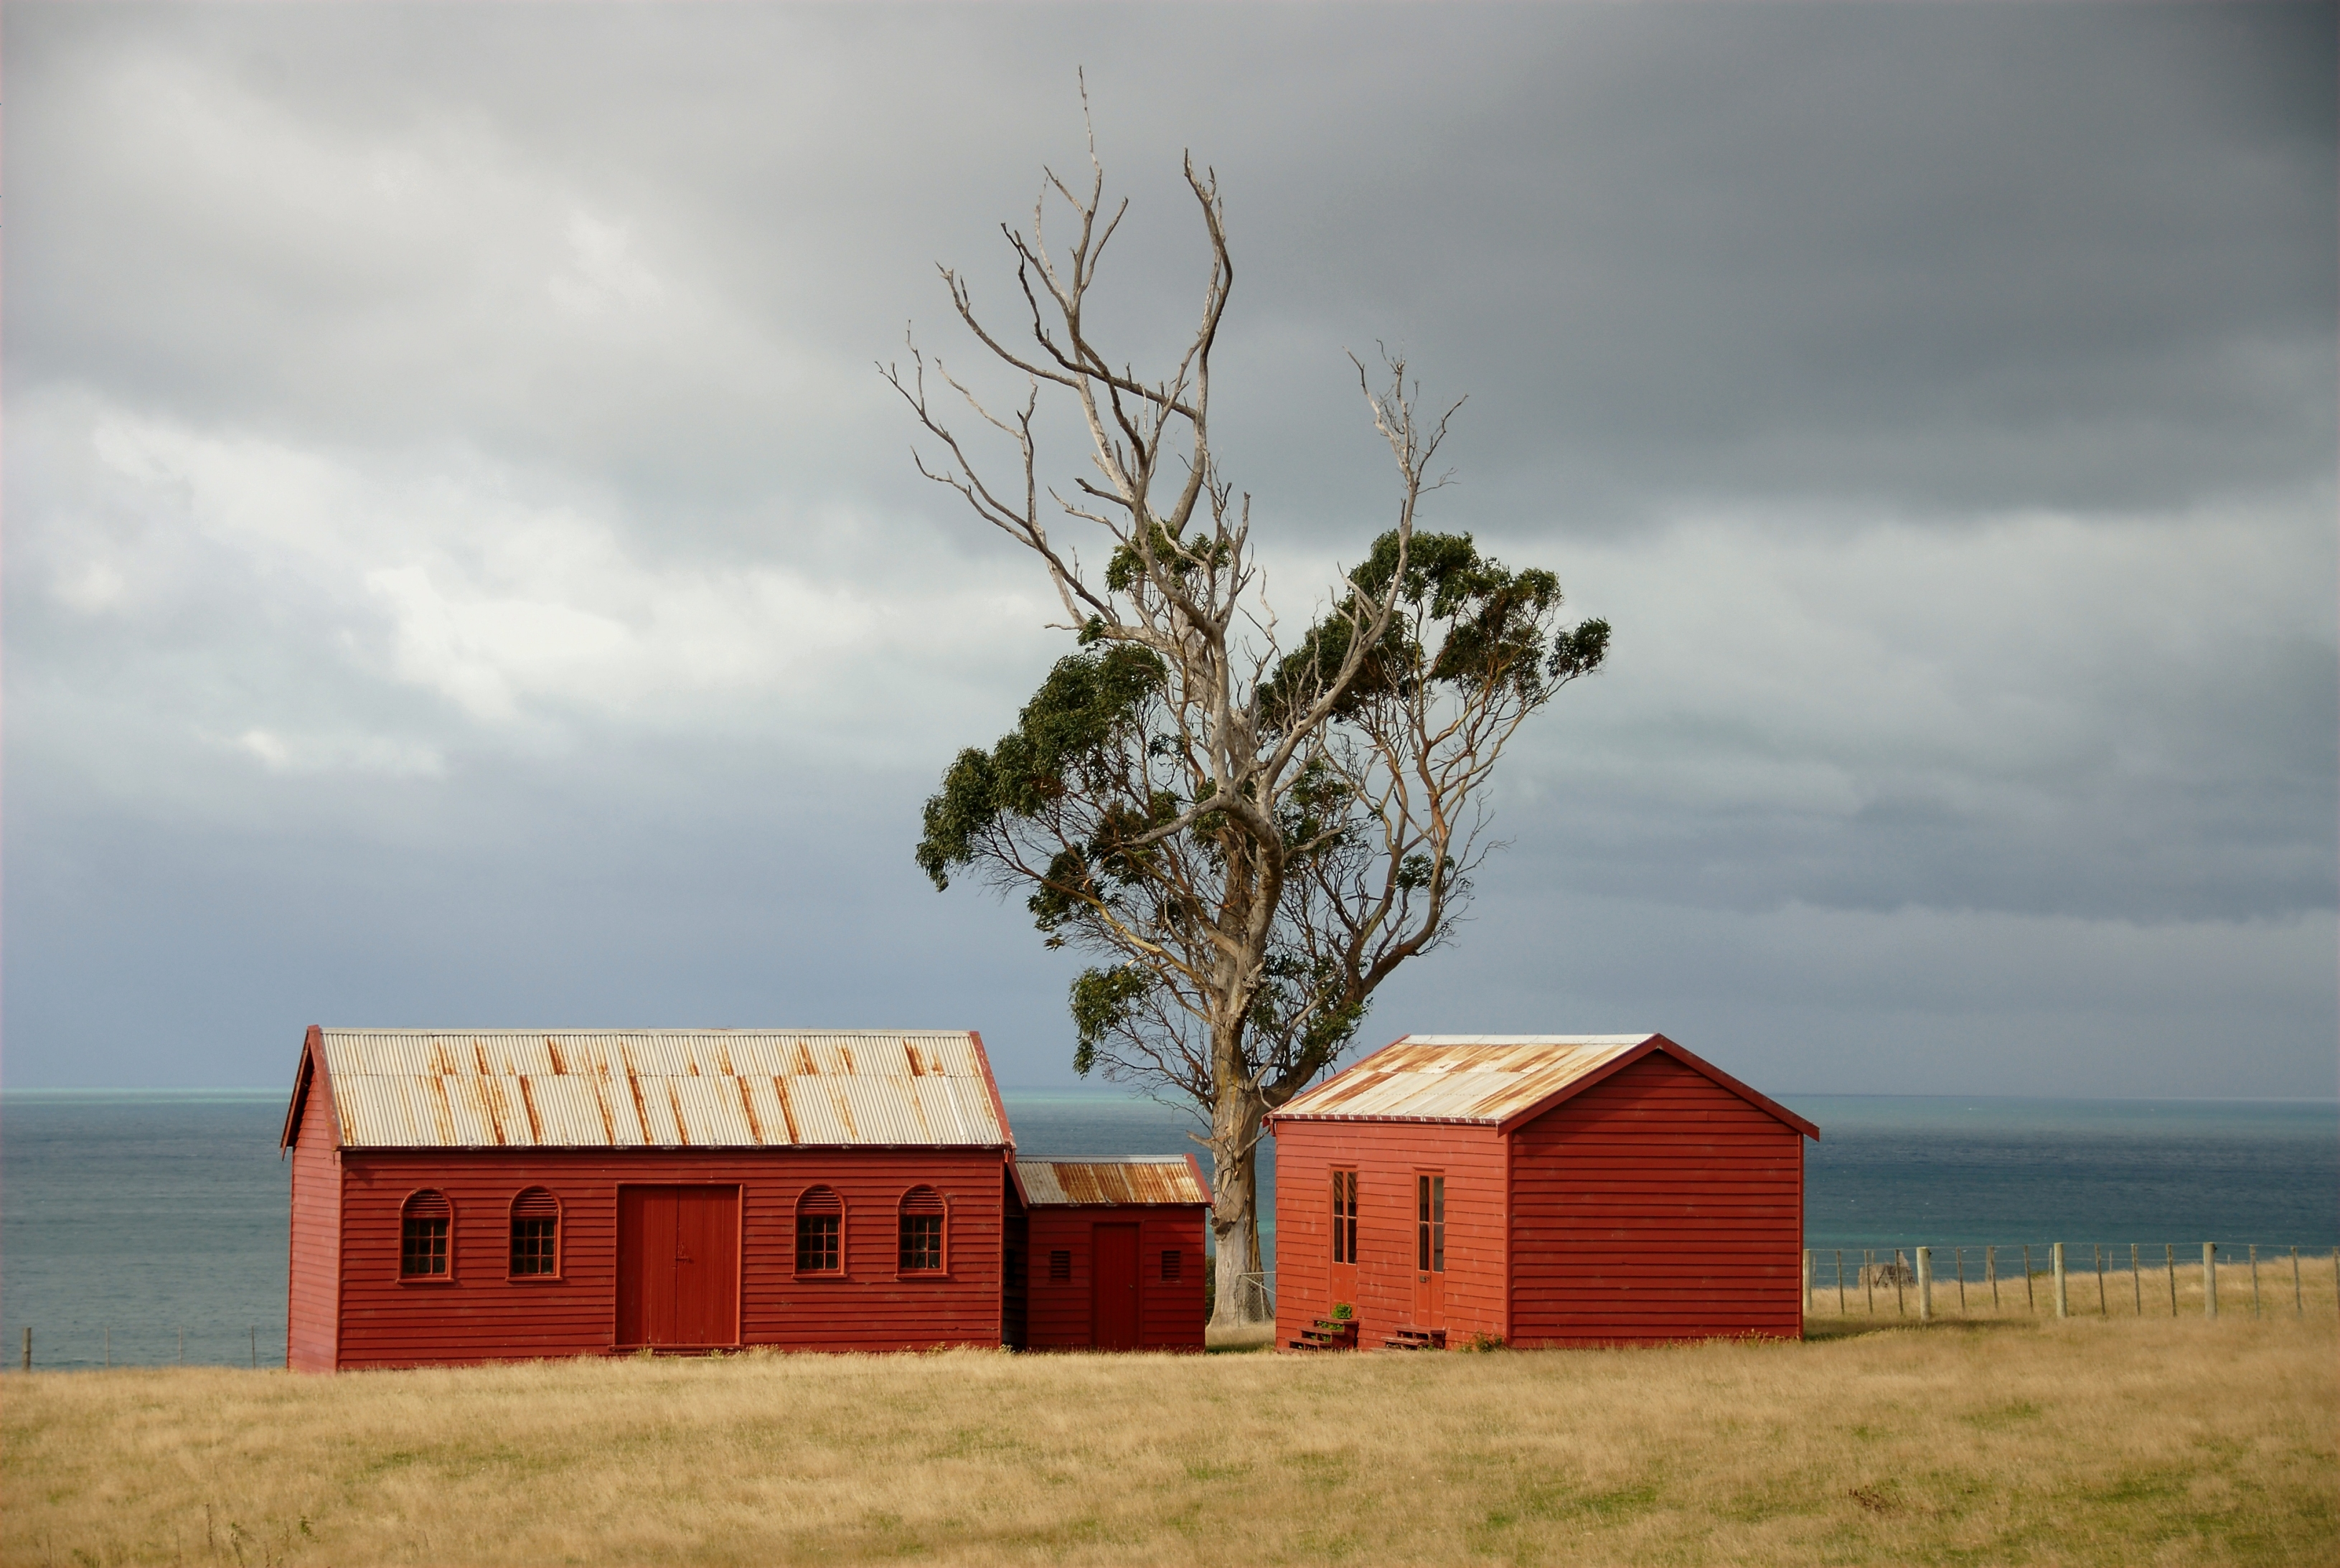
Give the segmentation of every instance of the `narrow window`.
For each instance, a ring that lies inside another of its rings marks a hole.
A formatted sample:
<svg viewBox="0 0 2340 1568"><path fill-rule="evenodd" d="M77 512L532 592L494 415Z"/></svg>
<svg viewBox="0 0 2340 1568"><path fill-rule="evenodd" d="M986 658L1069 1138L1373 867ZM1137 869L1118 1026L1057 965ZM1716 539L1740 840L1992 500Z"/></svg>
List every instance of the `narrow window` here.
<svg viewBox="0 0 2340 1568"><path fill-rule="evenodd" d="M1071 1255L1069 1250L1051 1250L1049 1256L1048 1277L1053 1281L1069 1281L1071 1275Z"/></svg>
<svg viewBox="0 0 2340 1568"><path fill-rule="evenodd" d="M822 1185L807 1190L798 1199L796 1216L796 1268L798 1273L838 1272L841 1268L841 1244L842 1200L833 1189Z"/></svg>
<svg viewBox="0 0 2340 1568"><path fill-rule="evenodd" d="M1336 1170L1332 1173L1333 1202L1333 1261L1337 1264L1353 1264L1357 1262L1358 1176L1354 1170Z"/></svg>
<svg viewBox="0 0 2340 1568"><path fill-rule="evenodd" d="M510 1272L512 1276L549 1276L558 1275L558 1232L560 1211L557 1200L544 1188L528 1188L513 1200L511 1216Z"/></svg>
<svg viewBox="0 0 2340 1568"><path fill-rule="evenodd" d="M1161 1278L1165 1281L1176 1281L1182 1277L1183 1255L1180 1249L1164 1249L1161 1254Z"/></svg>
<svg viewBox="0 0 2340 1568"><path fill-rule="evenodd" d="M1418 1176L1418 1227L1417 1268L1424 1272L1443 1272L1444 1267L1444 1197L1443 1176Z"/></svg>
<svg viewBox="0 0 2340 1568"><path fill-rule="evenodd" d="M409 1196L402 1212L401 1259L401 1277L412 1278L446 1277L449 1274L451 1206L442 1193L426 1190Z"/></svg>
<svg viewBox="0 0 2340 1568"><path fill-rule="evenodd" d="M902 1272L938 1271L944 1267L944 1238L946 1210L941 1196L930 1187L921 1186L914 1188L902 1199L899 1225L899 1267Z"/></svg>

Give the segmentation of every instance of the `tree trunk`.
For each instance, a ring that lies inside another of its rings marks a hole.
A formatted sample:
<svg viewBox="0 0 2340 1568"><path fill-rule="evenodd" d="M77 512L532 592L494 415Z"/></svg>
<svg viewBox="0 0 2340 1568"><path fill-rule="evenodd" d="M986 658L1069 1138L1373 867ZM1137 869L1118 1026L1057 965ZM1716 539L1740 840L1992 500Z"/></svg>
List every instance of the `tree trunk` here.
<svg viewBox="0 0 2340 1568"><path fill-rule="evenodd" d="M1212 1324L1228 1328L1259 1317L1244 1276L1260 1273L1255 1146L1265 1106L1264 1097L1239 1081L1221 1085L1208 1146L1214 1158L1212 1229L1216 1255Z"/></svg>

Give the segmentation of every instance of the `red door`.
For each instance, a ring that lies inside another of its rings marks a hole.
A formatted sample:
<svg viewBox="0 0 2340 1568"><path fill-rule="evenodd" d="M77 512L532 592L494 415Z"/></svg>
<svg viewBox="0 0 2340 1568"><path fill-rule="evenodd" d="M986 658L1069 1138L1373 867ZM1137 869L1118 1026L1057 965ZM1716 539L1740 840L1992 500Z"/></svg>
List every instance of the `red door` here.
<svg viewBox="0 0 2340 1568"><path fill-rule="evenodd" d="M1423 1328L1443 1328L1443 1276L1445 1270L1444 1179L1443 1176L1417 1175L1417 1219L1414 1324Z"/></svg>
<svg viewBox="0 0 2340 1568"><path fill-rule="evenodd" d="M1331 1257L1329 1279L1331 1304L1335 1307L1344 1304L1353 1306L1357 1300L1358 1175L1353 1169L1334 1169L1331 1174Z"/></svg>
<svg viewBox="0 0 2340 1568"><path fill-rule="evenodd" d="M1093 1228L1092 1262L1092 1345L1104 1350L1135 1350L1139 1345L1138 1226L1099 1224Z"/></svg>
<svg viewBox="0 0 2340 1568"><path fill-rule="evenodd" d="M618 1344L668 1348L706 1348L738 1344L739 1192L736 1186L627 1186L619 1188Z"/></svg>

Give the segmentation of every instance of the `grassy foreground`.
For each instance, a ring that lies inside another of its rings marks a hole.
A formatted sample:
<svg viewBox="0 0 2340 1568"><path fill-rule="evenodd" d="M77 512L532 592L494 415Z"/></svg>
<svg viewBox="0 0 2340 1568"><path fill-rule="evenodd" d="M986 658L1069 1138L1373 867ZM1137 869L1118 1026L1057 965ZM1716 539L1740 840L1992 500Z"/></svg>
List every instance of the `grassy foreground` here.
<svg viewBox="0 0 2340 1568"><path fill-rule="evenodd" d="M13 1374L0 1382L0 1553L10 1564L203 1563L2332 1563L2340 1558L2340 1336L2329 1305L2322 1315L1818 1327L1808 1344L1714 1343L1645 1351L1205 1357L937 1355L582 1362L322 1378L203 1368Z"/></svg>

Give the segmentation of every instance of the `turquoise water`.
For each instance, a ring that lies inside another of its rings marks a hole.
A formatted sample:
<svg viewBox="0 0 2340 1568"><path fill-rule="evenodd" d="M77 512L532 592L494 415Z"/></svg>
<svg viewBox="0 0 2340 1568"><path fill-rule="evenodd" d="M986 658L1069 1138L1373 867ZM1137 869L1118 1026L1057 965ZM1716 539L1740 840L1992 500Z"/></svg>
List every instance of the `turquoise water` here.
<svg viewBox="0 0 2340 1568"><path fill-rule="evenodd" d="M2180 1102L1790 1096L1784 1101L1821 1126L1822 1139L1808 1147L1807 1242L1817 1248L2067 1242L2157 1245L2331 1248L2340 1241L2340 1104L2329 1102ZM38 1365L172 1362L208 1363L281 1362L283 1351L287 1172L273 1148L284 1110L282 1092L15 1092L0 1099L0 1365L16 1365L23 1327L32 1325ZM1198 1122L1175 1108L1096 1088L1002 1091L1021 1149L1034 1155L1185 1154ZM1264 1212L1273 1215L1273 1142L1260 1150Z"/></svg>

